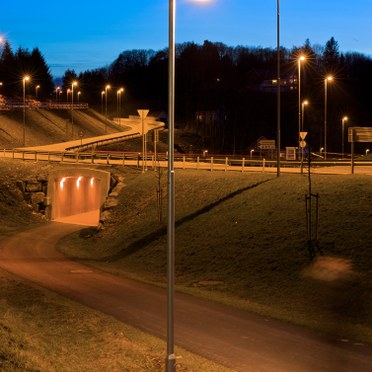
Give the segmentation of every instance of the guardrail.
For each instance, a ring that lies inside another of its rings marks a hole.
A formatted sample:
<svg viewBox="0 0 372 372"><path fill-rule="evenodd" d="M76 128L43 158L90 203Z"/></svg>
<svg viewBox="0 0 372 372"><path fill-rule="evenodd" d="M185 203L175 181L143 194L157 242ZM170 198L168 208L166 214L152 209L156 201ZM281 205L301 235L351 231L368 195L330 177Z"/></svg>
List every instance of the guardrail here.
<svg viewBox="0 0 372 372"><path fill-rule="evenodd" d="M74 164L81 164L102 165L111 166L115 165L124 166L133 166L138 168L147 169L165 168L169 165L167 155L163 153L157 154L156 159L154 154L150 154L144 158L141 153L108 152L96 151L36 151L17 149L4 149L2 153L4 158L38 161L56 162ZM276 168L277 164L276 160L213 156L209 156L175 155L174 164L177 169L202 169L212 171L267 172L276 172ZM337 173L352 174L351 162L346 160L340 160L338 161L315 161L311 163L311 168L312 172L321 173ZM283 161L281 163L281 171L287 173L304 173L308 170L307 166L299 161ZM372 166L372 161L361 160L354 162L354 167ZM372 174L372 169L367 172Z"/></svg>

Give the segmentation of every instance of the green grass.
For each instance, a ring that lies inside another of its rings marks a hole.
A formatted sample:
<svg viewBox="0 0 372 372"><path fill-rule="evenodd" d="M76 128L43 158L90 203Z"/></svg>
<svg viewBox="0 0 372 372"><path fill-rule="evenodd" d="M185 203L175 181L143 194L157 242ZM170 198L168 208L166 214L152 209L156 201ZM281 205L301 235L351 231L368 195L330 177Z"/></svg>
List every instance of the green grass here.
<svg viewBox="0 0 372 372"><path fill-rule="evenodd" d="M312 175L312 191L320 194L319 246L326 256L351 260L355 274L336 281L321 281L303 274L311 265L308 252L306 231L305 196L308 190L308 178L300 175L283 175L279 178L268 174L235 173L196 171L176 171L176 286L180 290L321 331L334 333L344 338L372 342L371 273L372 252L369 247L372 238L371 219L372 186L370 177L357 175L333 176ZM59 247L64 253L111 272L164 286L166 282L166 232L164 221L160 223L157 218L156 190L157 174L149 171L146 175L129 173L125 180L126 186L120 194L120 204L112 213L111 223L102 231L85 238L87 234L81 233L63 239ZM164 193L166 193L166 174L162 178Z"/></svg>
<svg viewBox="0 0 372 372"><path fill-rule="evenodd" d="M122 323L111 317L86 307L0 271L0 370L4 372L41 371L163 371L165 364L165 342ZM176 348L177 358L177 370L184 371L204 371L225 372L230 370L221 366L194 355L180 348Z"/></svg>
<svg viewBox="0 0 372 372"><path fill-rule="evenodd" d="M353 272L338 280L329 280L338 261L333 260L329 266L311 264L306 245L305 196L309 184L305 176L284 174L279 178L270 174L234 173L199 171L176 171L176 285L179 290L310 328L339 335L344 338L372 343L372 334L371 221L372 186L370 176L353 175L337 176L313 175L313 192L320 194L319 240L325 256L350 260ZM165 347L164 342L136 330L110 317L0 272L0 369L6 371L40 370L44 371L125 370L159 371L164 369ZM101 232L87 228L60 241L59 249L81 261L124 277L131 277L161 286L166 285L166 172L162 173L161 180L163 195L163 222L158 221L157 195L158 175L151 171L144 174L132 169L111 167L111 171L124 177L125 186L119 196L119 205L109 211L111 217ZM39 216L32 215L26 204L21 202L14 186L16 180L36 174L46 174L58 165L5 160L0 162L0 237L41 221ZM181 350L177 350L179 370L194 371L225 371L221 367Z"/></svg>

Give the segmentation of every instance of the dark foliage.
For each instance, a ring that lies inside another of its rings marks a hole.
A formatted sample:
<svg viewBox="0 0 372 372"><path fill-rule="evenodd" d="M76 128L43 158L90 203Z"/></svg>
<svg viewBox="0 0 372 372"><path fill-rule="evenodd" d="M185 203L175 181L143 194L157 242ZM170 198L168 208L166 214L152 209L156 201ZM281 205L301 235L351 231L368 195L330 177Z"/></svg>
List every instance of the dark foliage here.
<svg viewBox="0 0 372 372"><path fill-rule="evenodd" d="M27 97L33 97L38 96L38 98L46 99L51 97L54 87L52 76L49 68L43 56L38 48L33 49L31 52L27 49L19 48L14 54L8 41L6 41L1 49L0 64L0 82L2 82L1 93L11 96L21 96L23 88L23 79L26 75L30 76L30 80L27 84Z"/></svg>
<svg viewBox="0 0 372 372"><path fill-rule="evenodd" d="M272 82L276 79L277 53L275 49L243 46L229 47L223 44L206 41L202 45L187 43L176 45L176 125L199 135L210 152L247 153L260 137L276 139L276 85ZM324 79L327 74L333 74L334 80L328 85L327 124L328 151L336 152L341 150L341 120L346 114L349 118L347 125L368 126L372 124L372 107L369 103L369 91L372 85L372 58L358 53L340 53L337 41L332 36L325 46L312 46L308 39L303 46L290 49L281 48L281 81L285 84L282 89L281 130L282 146L297 146L298 130L298 56L305 53L306 59L301 68L301 100L307 99L309 104L304 111L304 129L309 133L306 140L315 151L323 145L324 131ZM123 116L136 113L137 108L149 108L153 114L167 112L168 80L168 50L156 51L150 50L130 50L122 52L111 65L77 74L72 70L67 70L63 78L64 95L74 79L78 81L78 90L82 92L81 99L99 110L103 107L103 92L108 83L112 87L107 92L108 112L113 118L118 112L118 89L125 88L120 101L122 105L120 111ZM49 70L38 48L30 52L20 48L15 54L7 41L2 47L0 63L0 79L3 83L1 90L20 94L22 87L22 74L29 72L34 75L28 87L28 93L33 94L36 84L41 84L40 94L46 97L53 93Z"/></svg>

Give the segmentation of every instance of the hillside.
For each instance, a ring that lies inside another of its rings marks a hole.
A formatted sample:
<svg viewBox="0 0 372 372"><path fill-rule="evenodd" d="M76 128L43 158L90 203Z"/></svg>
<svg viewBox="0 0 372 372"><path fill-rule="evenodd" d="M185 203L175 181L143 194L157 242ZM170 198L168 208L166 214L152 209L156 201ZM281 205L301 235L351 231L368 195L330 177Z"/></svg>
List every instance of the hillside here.
<svg viewBox="0 0 372 372"><path fill-rule="evenodd" d="M73 126L71 119L71 110L56 110L38 109L36 110L27 110L26 115L26 146L44 145L72 140L80 138L79 134L82 130L85 137L90 137L104 135L107 128L107 133L116 132L120 130L114 123L92 109L73 111ZM6 148L21 147L23 138L23 110L14 110L12 111L0 111L0 148Z"/></svg>
<svg viewBox="0 0 372 372"><path fill-rule="evenodd" d="M370 176L312 176L313 192L320 194L319 221L319 245L323 255L314 265L309 256L306 232L305 194L308 188L307 177L299 175L284 175L279 178L271 175L197 171L176 171L176 278L178 289L195 295L212 298L236 306L346 338L372 342L372 256L369 248L372 237L370 205L372 201ZM88 229L63 240L58 248L68 255L118 275L129 276L163 286L166 282L166 174L162 173L160 179L157 173L137 174L132 172L125 174L125 187L121 190L119 206L111 211L111 222L100 232ZM157 199L160 189L163 196L161 209L163 220L159 222L159 206Z"/></svg>

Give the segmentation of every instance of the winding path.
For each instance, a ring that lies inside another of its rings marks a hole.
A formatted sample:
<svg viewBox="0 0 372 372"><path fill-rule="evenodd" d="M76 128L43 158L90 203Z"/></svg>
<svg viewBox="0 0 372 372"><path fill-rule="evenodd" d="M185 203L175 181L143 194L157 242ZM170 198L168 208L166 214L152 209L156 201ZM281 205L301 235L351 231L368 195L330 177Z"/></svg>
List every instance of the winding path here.
<svg viewBox="0 0 372 372"><path fill-rule="evenodd" d="M238 371L283 371L310 372L372 371L372 347L364 345L355 345L338 341L329 341L320 335L286 324L182 294L176 294L175 305L175 332L177 344ZM66 259L54 249L55 244L60 238L81 228L81 226L52 222L17 234L0 241L0 267L23 278L34 282L76 301L111 315L124 322L165 339L166 329L166 290L131 280L120 278Z"/></svg>

